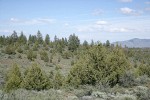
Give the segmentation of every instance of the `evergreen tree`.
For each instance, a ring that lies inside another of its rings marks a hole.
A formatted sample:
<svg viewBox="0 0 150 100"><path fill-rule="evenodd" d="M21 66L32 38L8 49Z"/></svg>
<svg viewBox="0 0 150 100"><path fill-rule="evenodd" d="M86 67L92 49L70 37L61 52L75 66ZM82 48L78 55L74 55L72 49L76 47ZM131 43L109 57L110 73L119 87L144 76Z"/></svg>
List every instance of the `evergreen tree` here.
<svg viewBox="0 0 150 100"><path fill-rule="evenodd" d="M18 42L22 44L26 44L27 40L26 36L22 33L24 32L21 32L21 34L18 38Z"/></svg>
<svg viewBox="0 0 150 100"><path fill-rule="evenodd" d="M35 35L31 35L30 33L29 37L29 41L28 39L29 44L32 43L38 42L37 41L37 36Z"/></svg>
<svg viewBox="0 0 150 100"><path fill-rule="evenodd" d="M14 90L20 88L20 87L22 80L21 73L19 67L18 68L17 64L13 64L12 68L9 70L6 76L5 90L5 91L9 92L10 90Z"/></svg>
<svg viewBox="0 0 150 100"><path fill-rule="evenodd" d="M49 62L49 58L47 52L46 51L42 51L40 54L41 58L41 60L44 60L45 62Z"/></svg>
<svg viewBox="0 0 150 100"><path fill-rule="evenodd" d="M55 34L54 38L54 42L57 42L58 40L57 36Z"/></svg>
<svg viewBox="0 0 150 100"><path fill-rule="evenodd" d="M106 60L107 64L107 69L108 67L106 74L107 80L108 80L110 85L113 86L118 83L119 83L119 79L125 72L125 70L129 70L130 68L130 64L125 55L123 51L120 47L116 46L118 47L115 47L113 51L108 55Z"/></svg>
<svg viewBox="0 0 150 100"><path fill-rule="evenodd" d="M68 45L68 49L73 52L74 51L79 47L80 43L80 41L78 37L74 34L69 36Z"/></svg>
<svg viewBox="0 0 150 100"><path fill-rule="evenodd" d="M31 50L28 50L27 54L27 58L32 61L36 58L37 54L30 49Z"/></svg>
<svg viewBox="0 0 150 100"><path fill-rule="evenodd" d="M11 35L11 39L10 37L12 43L16 42L18 40L18 36L16 31L13 31L13 34Z"/></svg>
<svg viewBox="0 0 150 100"><path fill-rule="evenodd" d="M39 44L42 44L43 42L43 38L41 33L38 29L37 36L37 40Z"/></svg>
<svg viewBox="0 0 150 100"><path fill-rule="evenodd" d="M58 70L56 74L55 74L53 82L54 82L53 85L53 86L55 89L59 89L63 84L63 77Z"/></svg>
<svg viewBox="0 0 150 100"><path fill-rule="evenodd" d="M109 40L107 40L105 45L107 46L105 47L110 47L110 43Z"/></svg>
<svg viewBox="0 0 150 100"><path fill-rule="evenodd" d="M16 48L12 45L9 45L5 47L5 53L11 55L12 54L16 54L15 49Z"/></svg>
<svg viewBox="0 0 150 100"><path fill-rule="evenodd" d="M6 39L4 35L2 36L0 36L0 44L2 45L6 44Z"/></svg>
<svg viewBox="0 0 150 100"><path fill-rule="evenodd" d="M93 46L92 48L88 49L81 54L80 54L79 58L71 69L69 74L68 77L67 82L72 85L75 86L89 84L96 85L94 84L100 83L104 84L109 83L109 85L113 86L119 83L119 79L125 71L126 70L130 69L130 66L128 61L126 58L126 57L121 49L122 48L117 47L111 52L109 52L101 43L97 43L99 44Z"/></svg>
<svg viewBox="0 0 150 100"><path fill-rule="evenodd" d="M88 42L85 40L83 43L83 46L86 50L88 47Z"/></svg>
<svg viewBox="0 0 150 100"><path fill-rule="evenodd" d="M66 47L68 45L68 41L66 37L65 40L64 39L65 42Z"/></svg>
<svg viewBox="0 0 150 100"><path fill-rule="evenodd" d="M93 46L94 46L94 41L92 40L90 45Z"/></svg>
<svg viewBox="0 0 150 100"><path fill-rule="evenodd" d="M45 43L48 45L50 42L50 38L48 34L47 34L45 38Z"/></svg>
<svg viewBox="0 0 150 100"><path fill-rule="evenodd" d="M25 76L23 80L22 86L26 89L29 90L38 90L38 91L42 90L49 89L51 86L50 82L44 71L41 70L41 69L37 64L33 64L32 66L25 71Z"/></svg>

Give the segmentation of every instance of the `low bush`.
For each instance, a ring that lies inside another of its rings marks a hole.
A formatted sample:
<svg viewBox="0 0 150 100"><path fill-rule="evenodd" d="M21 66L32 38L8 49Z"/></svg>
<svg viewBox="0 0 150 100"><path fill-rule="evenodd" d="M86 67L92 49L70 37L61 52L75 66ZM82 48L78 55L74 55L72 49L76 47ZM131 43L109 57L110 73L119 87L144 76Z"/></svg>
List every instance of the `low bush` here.
<svg viewBox="0 0 150 100"><path fill-rule="evenodd" d="M16 54L15 51L15 47L11 45L7 45L9 46L6 46L5 51L5 53L11 55L12 54Z"/></svg>
<svg viewBox="0 0 150 100"><path fill-rule="evenodd" d="M36 64L33 64L32 66L27 69L26 70L24 74L25 74L24 77L22 84L23 88L27 89L28 90L39 90L37 91L48 89L51 87L51 83L48 78L44 71L42 71L40 67Z"/></svg>
<svg viewBox="0 0 150 100"><path fill-rule="evenodd" d="M23 53L23 51L21 47L20 46L17 50L17 52L22 53Z"/></svg>
<svg viewBox="0 0 150 100"><path fill-rule="evenodd" d="M41 51L40 54L41 60L44 60L45 62L49 62L49 58L47 52L45 51Z"/></svg>
<svg viewBox="0 0 150 100"><path fill-rule="evenodd" d="M134 74L133 71L129 71L131 70L127 71L120 77L120 85L124 87L130 87L135 85L136 83L135 84L135 79L136 79Z"/></svg>
<svg viewBox="0 0 150 100"><path fill-rule="evenodd" d="M36 52L34 52L31 50L30 49L27 53L27 58L32 61L34 61L34 60L37 56Z"/></svg>

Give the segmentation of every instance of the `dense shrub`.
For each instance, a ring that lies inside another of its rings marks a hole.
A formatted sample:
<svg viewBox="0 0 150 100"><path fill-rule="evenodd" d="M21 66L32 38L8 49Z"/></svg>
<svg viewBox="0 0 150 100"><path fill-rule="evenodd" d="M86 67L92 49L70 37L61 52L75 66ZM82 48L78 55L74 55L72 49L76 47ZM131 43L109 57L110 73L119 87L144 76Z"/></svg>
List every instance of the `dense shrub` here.
<svg viewBox="0 0 150 100"><path fill-rule="evenodd" d="M69 59L69 58L71 55L69 51L65 51L64 53L63 51L62 57L65 59Z"/></svg>
<svg viewBox="0 0 150 100"><path fill-rule="evenodd" d="M51 86L51 84L49 80L44 71L43 72L39 66L36 65L38 64L33 64L31 67L26 70L24 74L25 74L22 84L23 87L28 90L36 90L41 91L39 90L49 89Z"/></svg>
<svg viewBox="0 0 150 100"><path fill-rule="evenodd" d="M11 45L7 45L9 46L6 46L5 51L5 53L10 55L11 54L15 54L15 47Z"/></svg>
<svg viewBox="0 0 150 100"><path fill-rule="evenodd" d="M67 80L69 84L75 86L79 85L90 84L94 85L100 82L101 82L104 84L108 82L112 87L118 83L119 83L119 78L122 76L126 69L129 69L129 64L121 48L117 47L111 52L107 52L107 49L103 46L100 44L97 45L91 48L82 54L81 53L80 57L74 65L70 71L69 75L68 76L68 80Z"/></svg>
<svg viewBox="0 0 150 100"><path fill-rule="evenodd" d="M44 60L45 62L49 62L49 58L47 52L46 51L42 51L41 53L40 51L41 60Z"/></svg>
<svg viewBox="0 0 150 100"><path fill-rule="evenodd" d="M136 79L134 74L133 71L126 71L120 78L120 85L124 87L130 87L136 85L136 84L135 81L136 83L135 79Z"/></svg>
<svg viewBox="0 0 150 100"><path fill-rule="evenodd" d="M37 57L37 54L31 50L30 49L27 53L27 58L32 61Z"/></svg>
<svg viewBox="0 0 150 100"><path fill-rule="evenodd" d="M14 64L7 74L6 77L5 90L5 91L9 92L11 90L20 88L20 85L22 81L21 73L19 67L15 64Z"/></svg>
<svg viewBox="0 0 150 100"><path fill-rule="evenodd" d="M143 75L148 75L146 76L150 77L150 66L143 64L141 64L138 69L139 74L140 76Z"/></svg>
<svg viewBox="0 0 150 100"><path fill-rule="evenodd" d="M140 100L150 100L150 89L138 89L138 91L136 93L137 99Z"/></svg>
<svg viewBox="0 0 150 100"><path fill-rule="evenodd" d="M63 76L59 73L61 72L57 71L54 77L53 82L53 86L55 89L59 89L63 84L64 78L63 80Z"/></svg>
<svg viewBox="0 0 150 100"><path fill-rule="evenodd" d="M20 46L17 50L17 52L22 53L23 53L23 51L21 47Z"/></svg>

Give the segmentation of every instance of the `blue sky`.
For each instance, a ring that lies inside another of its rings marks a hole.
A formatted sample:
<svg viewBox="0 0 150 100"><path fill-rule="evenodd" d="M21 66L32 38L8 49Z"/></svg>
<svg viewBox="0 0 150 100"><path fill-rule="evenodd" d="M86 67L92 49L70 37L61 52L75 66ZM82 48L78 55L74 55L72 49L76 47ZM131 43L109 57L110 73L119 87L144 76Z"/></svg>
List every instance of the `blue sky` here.
<svg viewBox="0 0 150 100"><path fill-rule="evenodd" d="M17 30L18 36L22 30L28 37L30 33L31 34L36 34L39 29L45 38L46 33L50 35L51 39L56 35L60 38L63 37L67 37L71 34L74 33L80 37L81 41L86 40L91 41L91 40L104 42L109 39L111 42L131 39L132 38L150 38L150 0L0 0L0 35L8 35L12 34L13 30Z"/></svg>

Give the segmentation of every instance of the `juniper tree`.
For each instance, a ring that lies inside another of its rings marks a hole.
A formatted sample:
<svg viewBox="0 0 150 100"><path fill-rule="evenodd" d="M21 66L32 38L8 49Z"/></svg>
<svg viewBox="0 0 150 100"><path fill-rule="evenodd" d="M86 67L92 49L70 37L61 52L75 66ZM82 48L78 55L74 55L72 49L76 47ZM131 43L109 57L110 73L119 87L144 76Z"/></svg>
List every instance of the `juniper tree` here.
<svg viewBox="0 0 150 100"><path fill-rule="evenodd" d="M43 70L42 72L42 70L37 64L33 64L32 66L25 71L25 74L22 85L23 87L24 88L28 90L39 90L37 91L48 89L51 87L51 84L47 76Z"/></svg>
<svg viewBox="0 0 150 100"><path fill-rule="evenodd" d="M22 78L20 70L17 64L13 64L12 68L9 70L6 76L6 82L4 88L5 86L5 91L9 92L10 90L14 90L20 88L22 80Z"/></svg>

